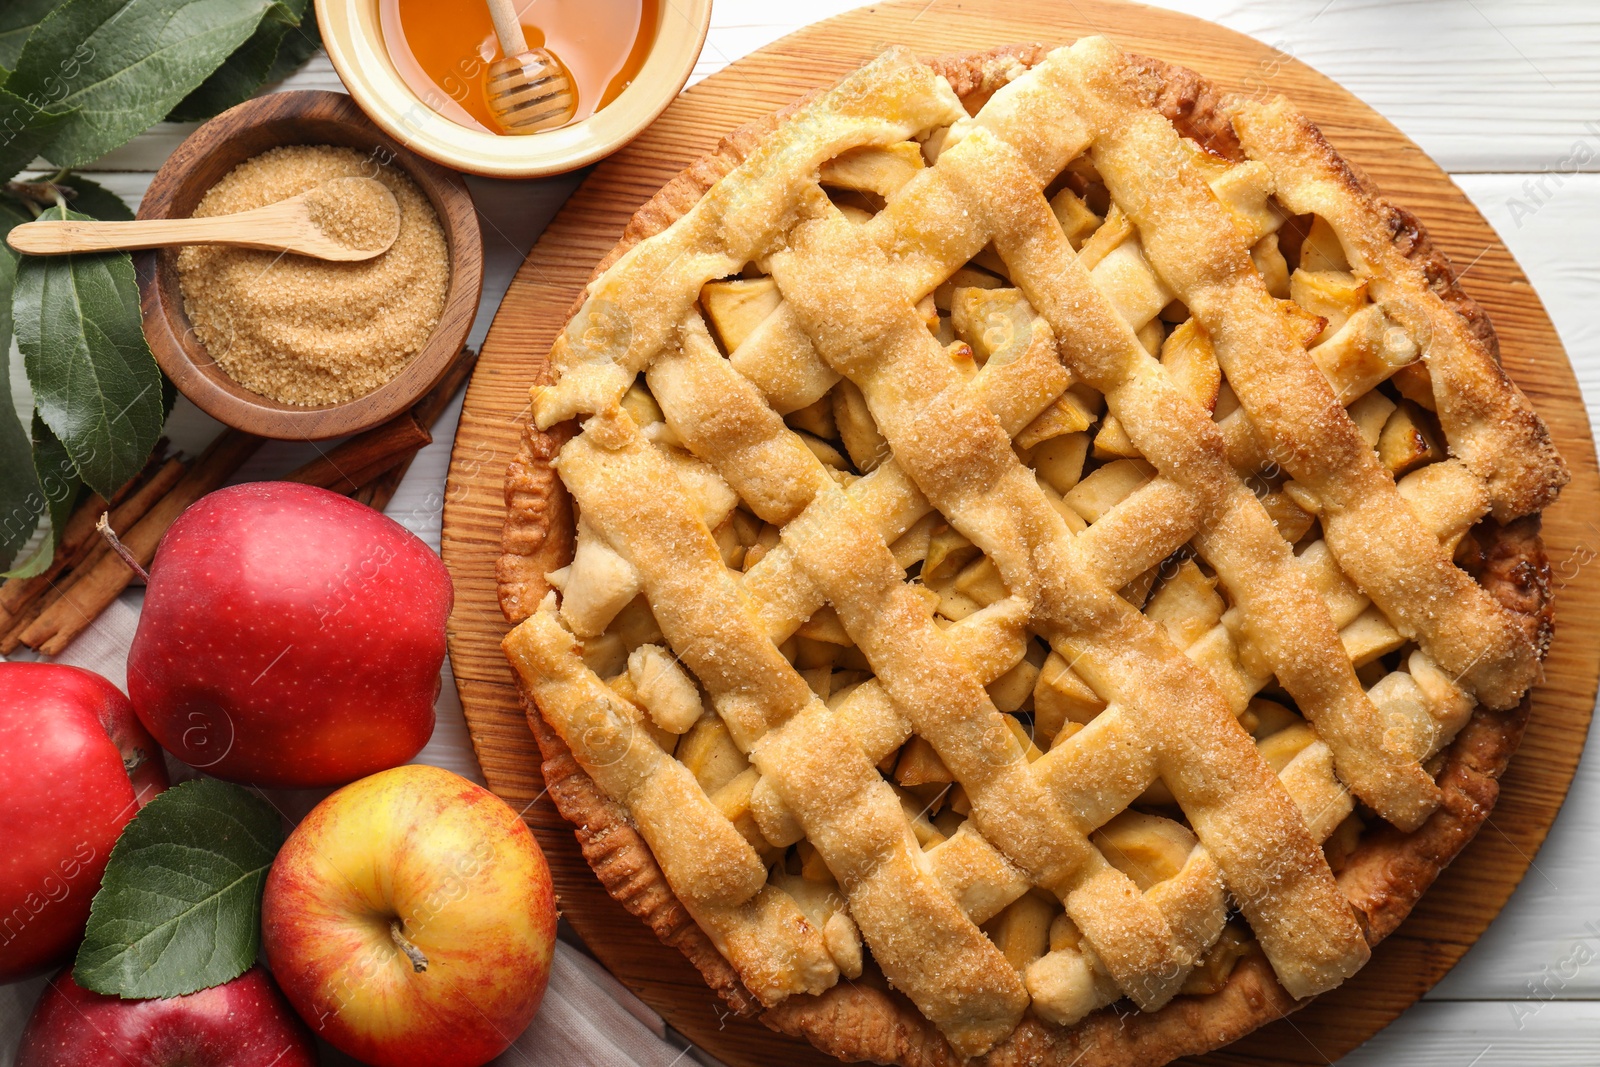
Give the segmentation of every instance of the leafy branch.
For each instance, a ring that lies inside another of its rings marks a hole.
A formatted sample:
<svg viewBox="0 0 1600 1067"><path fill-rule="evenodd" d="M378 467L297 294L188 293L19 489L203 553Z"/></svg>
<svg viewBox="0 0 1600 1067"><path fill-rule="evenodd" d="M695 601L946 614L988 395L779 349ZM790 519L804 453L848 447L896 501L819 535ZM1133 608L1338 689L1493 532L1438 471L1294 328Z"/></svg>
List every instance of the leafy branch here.
<svg viewBox="0 0 1600 1067"><path fill-rule="evenodd" d="M112 193L73 171L124 144L159 120L201 120L241 102L301 66L320 44L307 0L5 0L0 7L0 241L16 225L38 218L129 219L128 207ZM0 569L9 574L35 574L49 564L63 520L85 487L107 498L141 469L160 433L172 396L143 337L131 257L121 253L50 258L22 256L0 243ZM11 180L41 157L57 172L29 182ZM47 518L48 534L30 558L19 560ZM21 355L19 369L10 362L13 336ZM25 379L31 399L14 388Z"/></svg>

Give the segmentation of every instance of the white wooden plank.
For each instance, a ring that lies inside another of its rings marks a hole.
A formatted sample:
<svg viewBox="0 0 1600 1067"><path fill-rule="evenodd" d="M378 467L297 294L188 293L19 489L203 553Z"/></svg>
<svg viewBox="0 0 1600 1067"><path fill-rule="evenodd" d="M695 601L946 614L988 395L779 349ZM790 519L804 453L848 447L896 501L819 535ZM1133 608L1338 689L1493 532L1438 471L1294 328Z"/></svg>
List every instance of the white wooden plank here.
<svg viewBox="0 0 1600 1067"><path fill-rule="evenodd" d="M1600 114L1591 103L1600 93L1600 6L1575 0L1249 0L1155 0L1161 6L1189 12L1252 35L1328 74L1389 117L1449 171L1600 170ZM802 26L858 6L853 0L815 0L776 6L763 0L719 0L713 11L713 31L693 76L697 81L754 49ZM159 123L151 131L93 165L97 170L155 169L194 127ZM319 55L279 88L342 88L325 55Z"/></svg>
<svg viewBox="0 0 1600 1067"><path fill-rule="evenodd" d="M776 5L768 0L716 0L713 6L711 31L691 79L691 84L721 69L733 61L781 37L811 24L862 6L857 0L812 0Z"/></svg>
<svg viewBox="0 0 1600 1067"><path fill-rule="evenodd" d="M133 211L137 212L140 202L154 175L153 171L143 170L132 171L98 171L91 174L85 173L92 180L124 200ZM21 178L28 180L47 177L47 173L34 171L24 173Z"/></svg>
<svg viewBox="0 0 1600 1067"><path fill-rule="evenodd" d="M1600 856L1593 844L1600 836L1600 737L1593 733L1565 805L1533 866L1500 916L1460 963L1430 995L1430 999L1600 998L1600 904L1592 888L1600 882ZM1545 304L1578 374L1592 425L1600 424L1600 327L1591 310L1600 285L1600 175L1579 175L1535 204L1521 175L1464 175L1456 179L1513 252ZM1558 581L1570 581L1583 566L1596 566L1586 556L1554 562ZM1600 533L1597 529L1594 548L1600 549Z"/></svg>
<svg viewBox="0 0 1600 1067"><path fill-rule="evenodd" d="M1452 171L1558 170L1579 138L1600 156L1600 131L1583 125L1600 82L1600 9L1582 0L1513 3L1508 0L1156 0L1248 32L1319 68L1380 109ZM1528 877L1498 921L1433 995L1343 1062L1360 1067L1398 1062L1460 1067L1506 1063L1590 1064L1600 1025L1600 904L1591 904L1600 869L1592 844L1600 830L1600 768L1600 757L1590 756L1581 767L1569 800ZM1600 281L1600 176L1584 176L1528 191L1523 174L1480 173L1457 179L1509 244L1543 298L1579 373L1592 421L1600 417L1600 330L1589 309ZM488 255L484 308L474 335L479 337L513 267L569 189L544 183L475 183ZM855 6L854 0L816 0L779 6L756 0L717 0L708 48L696 70L697 79L788 31ZM190 128L161 126L100 163L96 179L135 204L153 172ZM440 441L422 453L389 511L433 544L449 432L441 425ZM37 984L0 988L0 1063L9 1063L15 1034ZM430 747L427 761L447 764L466 751L457 709L441 707L441 734ZM340 89L327 58L320 55L283 87ZM186 421L197 435L211 427L194 411ZM278 471L289 465L287 455L263 457Z"/></svg>
<svg viewBox="0 0 1600 1067"><path fill-rule="evenodd" d="M1600 838L1600 739L1592 731L1585 754L1560 815L1523 881L1496 920L1461 961L1427 996L1430 1001L1485 1000L1592 1000L1600 996L1600 902L1592 891L1600 877L1600 860L1593 843ZM1500 832L1492 820L1481 832L1491 835Z"/></svg>
<svg viewBox="0 0 1600 1067"><path fill-rule="evenodd" d="M0 1063L7 1067L12 1067L18 1042L27 1020L46 985L46 980L41 977L8 984L0 985Z"/></svg>
<svg viewBox="0 0 1600 1067"><path fill-rule="evenodd" d="M1161 6L1191 10L1260 39L1313 66L1361 97L1401 128L1449 171L1539 171L1564 168L1600 171L1600 113L1594 104L1600 92L1600 5L1572 0L1193 0L1155 0Z"/></svg>
<svg viewBox="0 0 1600 1067"><path fill-rule="evenodd" d="M1543 1067L1593 1067L1597 1060L1596 1048L1600 1043L1600 1004L1585 1002L1536 1005L1474 1002L1435 1003L1425 1001L1414 1006L1394 1023L1338 1062L1341 1067L1522 1067L1533 1064Z"/></svg>
<svg viewBox="0 0 1600 1067"><path fill-rule="evenodd" d="M1600 320L1594 313L1595 294L1600 291L1600 174L1583 174L1545 180L1541 191L1538 176L1495 174L1465 174L1452 176L1495 229L1522 266L1551 317L1577 372L1588 410L1591 428L1600 426ZM1591 870L1600 875L1600 863Z"/></svg>
<svg viewBox="0 0 1600 1067"><path fill-rule="evenodd" d="M1600 91L1600 5L1571 0L1151 0L1156 5L1193 14L1254 36L1330 76L1385 114L1450 171L1600 170L1600 111L1593 103ZM762 0L719 0L713 16L716 30L695 73L699 78L752 49L804 25L855 6L848 0L809 0L804 4L773 5Z"/></svg>

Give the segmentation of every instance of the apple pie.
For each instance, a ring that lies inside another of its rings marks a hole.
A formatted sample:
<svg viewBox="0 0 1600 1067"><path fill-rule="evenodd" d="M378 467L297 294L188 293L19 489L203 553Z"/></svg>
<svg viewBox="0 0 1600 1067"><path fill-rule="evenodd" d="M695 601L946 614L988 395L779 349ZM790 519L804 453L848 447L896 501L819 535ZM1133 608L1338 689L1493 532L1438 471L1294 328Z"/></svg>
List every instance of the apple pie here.
<svg viewBox="0 0 1600 1067"><path fill-rule="evenodd" d="M553 796L606 889L693 963L729 1004L843 1059L906 1064L1156 1064L1226 1043L1352 976L1488 816L1552 631L1539 515L1568 477L1543 424L1501 370L1493 330L1411 214L1389 203L1285 101L1230 97L1190 72L1089 38L1055 50L1022 45L927 63L897 47L769 120L738 130L641 209L554 342L509 479L500 601L515 627L506 640Z"/></svg>

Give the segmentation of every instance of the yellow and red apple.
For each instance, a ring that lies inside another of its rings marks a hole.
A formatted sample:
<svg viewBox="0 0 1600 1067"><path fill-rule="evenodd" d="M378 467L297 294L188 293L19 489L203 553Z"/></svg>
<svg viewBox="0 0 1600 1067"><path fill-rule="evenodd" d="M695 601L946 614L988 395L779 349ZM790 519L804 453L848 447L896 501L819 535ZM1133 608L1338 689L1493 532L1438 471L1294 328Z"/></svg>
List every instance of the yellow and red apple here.
<svg viewBox="0 0 1600 1067"><path fill-rule="evenodd" d="M556 906L548 868L538 845L517 814L492 793L448 771L428 766L403 766L364 778L330 795L301 822L278 854L265 885L262 946L279 986L309 1025L338 1049L375 1066L428 1064L434 1067L476 1067L504 1051L533 1018L547 984L556 928Z"/></svg>

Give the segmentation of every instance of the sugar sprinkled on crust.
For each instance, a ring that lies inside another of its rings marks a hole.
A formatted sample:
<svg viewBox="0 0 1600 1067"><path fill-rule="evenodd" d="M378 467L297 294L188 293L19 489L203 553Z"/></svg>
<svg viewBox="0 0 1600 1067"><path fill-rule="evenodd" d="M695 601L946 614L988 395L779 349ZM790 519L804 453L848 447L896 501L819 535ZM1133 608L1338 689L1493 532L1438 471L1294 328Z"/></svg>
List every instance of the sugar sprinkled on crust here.
<svg viewBox="0 0 1600 1067"><path fill-rule="evenodd" d="M1375 941L1392 929L1451 856L1469 840L1493 799L1494 784L1521 732L1523 708L1500 714L1480 714L1448 750L1439 781L1447 796L1444 809L1414 834L1381 833L1362 843L1340 883L1367 918L1368 937ZM1070 1062L1114 1064L1157 1063L1227 1042L1294 1008L1260 961L1244 961L1222 992L1200 1001L1185 1001L1158 1012L1107 1021L1105 1012L1063 1031L1030 1020L985 1058L985 1063ZM769 1026L806 1037L835 1056L916 1064L955 1063L957 1059L927 1021L900 997L869 988L839 986L817 998L795 997L765 1014ZM1545 603L1541 584L1527 573L1544 565L1536 534L1524 526L1507 531L1488 521L1477 531L1495 565L1484 566L1481 580L1504 604L1543 615ZM715 155L699 162L638 213L608 264L634 242L665 227L750 148L771 125L769 121L732 134ZM1191 73L1151 62L1148 69L1162 85L1179 87L1167 93L1174 121L1226 147L1216 115L1217 96ZM940 61L952 83L971 92L993 92L998 75L1037 49L1026 46L971 58ZM724 962L707 943L689 936L679 940L680 946L727 997ZM567 790L563 813L593 830L596 812L576 786ZM537 722L534 729L546 754L547 774L565 750L559 739ZM503 600L513 618L537 599L503 581ZM507 493L531 491L540 465L531 459L522 472L515 471ZM589 782L589 802L604 800ZM561 779L569 787L581 772Z"/></svg>

